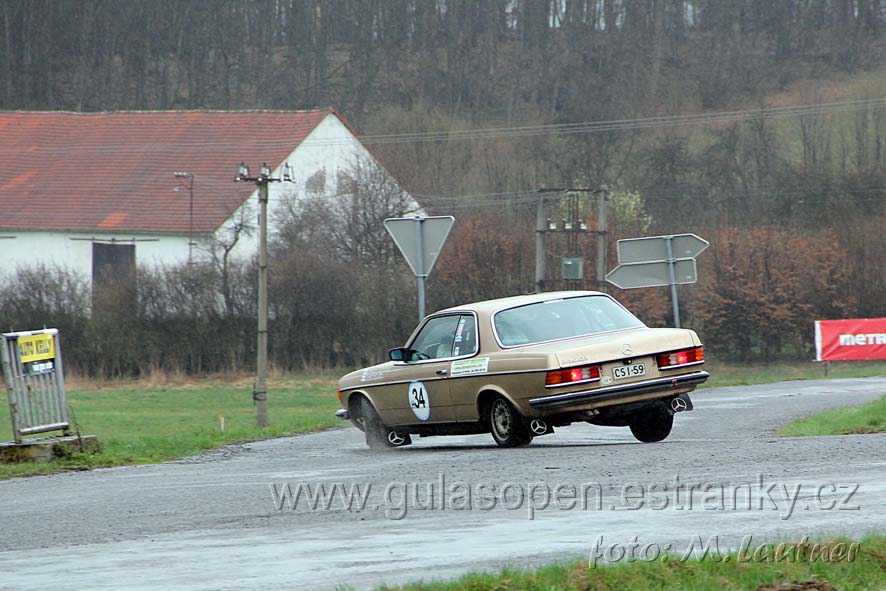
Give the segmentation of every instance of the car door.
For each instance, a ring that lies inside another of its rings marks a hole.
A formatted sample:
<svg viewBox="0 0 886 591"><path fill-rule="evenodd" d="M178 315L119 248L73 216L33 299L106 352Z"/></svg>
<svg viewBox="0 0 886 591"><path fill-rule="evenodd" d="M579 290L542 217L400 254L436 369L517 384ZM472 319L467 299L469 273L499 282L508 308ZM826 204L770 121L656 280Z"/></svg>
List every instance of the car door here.
<svg viewBox="0 0 886 591"><path fill-rule="evenodd" d="M385 397L388 401L393 424L418 424L448 422L456 420L449 390L448 375L461 316L457 313L430 317L421 327L413 340L407 345L413 352L409 360L395 363L390 378L394 383L386 387Z"/></svg>
<svg viewBox="0 0 886 591"><path fill-rule="evenodd" d="M487 372L489 360L489 356L479 356L479 338L477 332L477 316L473 313L463 313L460 317L453 348L453 358L450 364L449 373L449 390L457 421L477 421L477 395L479 386L488 380Z"/></svg>

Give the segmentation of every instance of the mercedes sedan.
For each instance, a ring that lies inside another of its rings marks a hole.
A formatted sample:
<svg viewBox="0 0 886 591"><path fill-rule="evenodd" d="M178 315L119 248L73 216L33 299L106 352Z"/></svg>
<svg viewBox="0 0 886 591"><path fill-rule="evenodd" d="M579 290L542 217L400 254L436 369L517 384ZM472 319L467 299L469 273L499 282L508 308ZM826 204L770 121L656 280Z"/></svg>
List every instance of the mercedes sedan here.
<svg viewBox="0 0 886 591"><path fill-rule="evenodd" d="M693 409L688 393L707 379L702 344L693 330L647 327L611 296L591 290L534 294L475 303L442 310L425 318L402 347L390 349L388 362L349 373L340 379L339 396L343 408L336 413L363 431L370 448L388 448L411 444L413 436L425 436L490 433L498 446L509 447L528 445L534 437L552 434L555 429L579 422L615 427L627 427L640 442L658 442L670 434L675 414Z"/></svg>

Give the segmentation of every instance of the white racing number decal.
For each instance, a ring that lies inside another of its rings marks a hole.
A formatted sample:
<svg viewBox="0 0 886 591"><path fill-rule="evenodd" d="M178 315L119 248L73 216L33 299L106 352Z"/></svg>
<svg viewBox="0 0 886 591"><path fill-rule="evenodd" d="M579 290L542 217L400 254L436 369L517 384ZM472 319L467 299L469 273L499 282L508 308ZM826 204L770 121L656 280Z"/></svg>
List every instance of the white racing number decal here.
<svg viewBox="0 0 886 591"><path fill-rule="evenodd" d="M416 381L409 384L408 391L408 399L410 407L415 415L419 420L425 421L429 419L430 411L430 403L425 385L421 382Z"/></svg>

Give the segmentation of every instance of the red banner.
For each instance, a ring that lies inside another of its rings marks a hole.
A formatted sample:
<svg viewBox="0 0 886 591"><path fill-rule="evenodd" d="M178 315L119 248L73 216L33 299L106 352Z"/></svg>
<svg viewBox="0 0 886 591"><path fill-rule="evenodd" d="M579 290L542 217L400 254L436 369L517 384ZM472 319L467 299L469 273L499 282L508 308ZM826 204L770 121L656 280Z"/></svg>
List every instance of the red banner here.
<svg viewBox="0 0 886 591"><path fill-rule="evenodd" d="M861 319L827 320L815 321L815 332L816 360L821 361L858 360L881 360L886 359L886 318L876 318L874 319Z"/></svg>

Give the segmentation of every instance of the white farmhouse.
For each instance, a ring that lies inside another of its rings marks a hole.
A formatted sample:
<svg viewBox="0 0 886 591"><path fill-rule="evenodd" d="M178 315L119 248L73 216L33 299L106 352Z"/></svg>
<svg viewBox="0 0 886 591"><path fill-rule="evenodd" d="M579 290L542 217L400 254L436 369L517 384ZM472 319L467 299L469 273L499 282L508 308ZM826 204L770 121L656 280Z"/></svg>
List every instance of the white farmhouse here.
<svg viewBox="0 0 886 591"><path fill-rule="evenodd" d="M273 235L277 209L292 195L335 194L340 177L356 160L373 158L344 119L333 109L304 111L185 111L80 113L56 112L0 112L0 278L20 268L48 264L67 268L95 279L100 272L143 266L174 265L210 255L210 248L229 247L234 258L253 257L257 251L257 232L235 232L239 226L256 226L257 188L254 184L233 182L240 162L245 162L254 176L265 161L278 178L284 165L289 163L295 183L269 184L269 219Z"/></svg>

